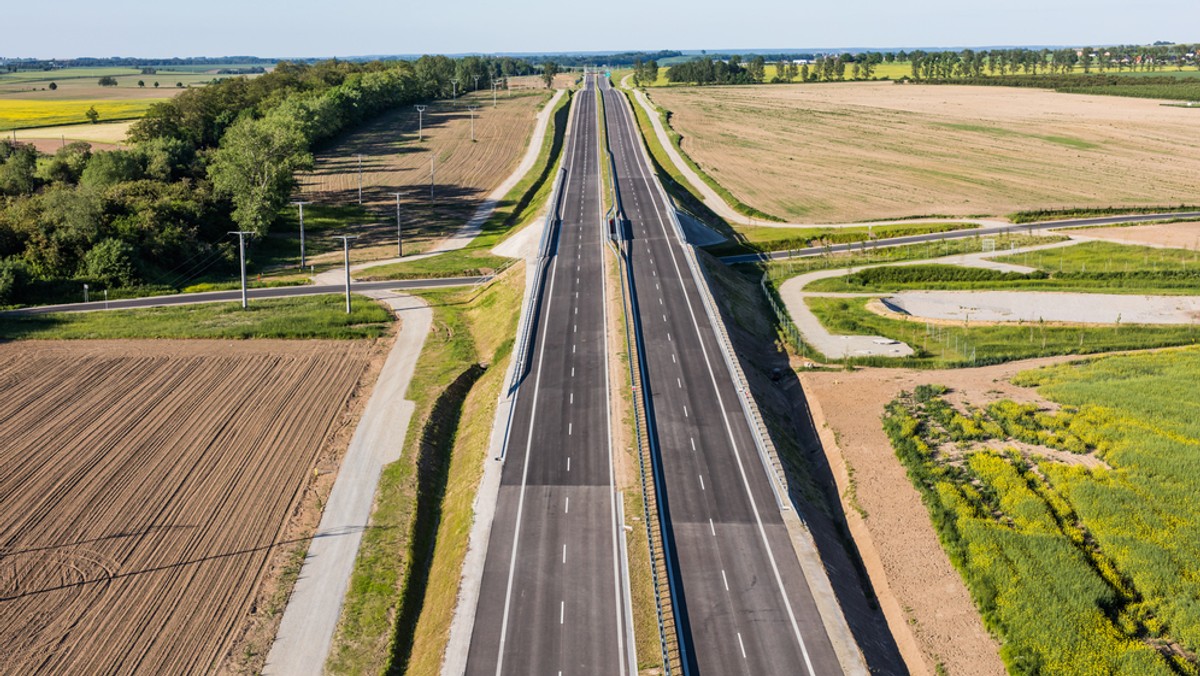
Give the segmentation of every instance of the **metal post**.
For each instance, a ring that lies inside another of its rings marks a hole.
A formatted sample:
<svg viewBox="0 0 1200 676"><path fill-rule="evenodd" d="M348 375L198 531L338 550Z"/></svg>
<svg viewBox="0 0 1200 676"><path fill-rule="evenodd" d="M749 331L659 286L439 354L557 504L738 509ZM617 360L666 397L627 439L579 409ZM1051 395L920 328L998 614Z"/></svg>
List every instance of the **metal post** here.
<svg viewBox="0 0 1200 676"><path fill-rule="evenodd" d="M353 239L357 239L356 235L341 235L334 238L343 240L344 252L345 278L345 289L346 311L347 315L351 313L351 294L350 296L351 282L349 256L349 241Z"/></svg>
<svg viewBox="0 0 1200 676"><path fill-rule="evenodd" d="M431 176L430 193L431 205L434 198L435 172L436 174L436 153L431 155Z"/></svg>
<svg viewBox="0 0 1200 676"><path fill-rule="evenodd" d="M497 104L497 97L498 83L494 82L492 83L493 99L493 107L495 108Z"/></svg>
<svg viewBox="0 0 1200 676"><path fill-rule="evenodd" d="M306 263L305 237L304 222L304 211L303 207L312 202L297 201L290 204L297 206L299 210L299 224L300 246L300 260L299 265L302 270Z"/></svg>
<svg viewBox="0 0 1200 676"><path fill-rule="evenodd" d="M418 131L419 141L423 139L423 113L427 107L426 105L416 105L415 107L418 112L419 116L419 126Z"/></svg>
<svg viewBox="0 0 1200 676"><path fill-rule="evenodd" d="M247 297L247 286L245 256L245 237L255 233L247 231L232 231L227 234L236 234L239 238L239 253L240 267L241 289L241 304L243 309L247 308L248 304Z"/></svg>
<svg viewBox="0 0 1200 676"><path fill-rule="evenodd" d="M466 106L470 112L471 132L471 141L475 143L474 124L474 113L479 107L475 105Z"/></svg>
<svg viewBox="0 0 1200 676"><path fill-rule="evenodd" d="M401 210L400 200L402 193L398 192L390 193L396 197L396 220L398 244L398 257L403 257L402 229L400 208Z"/></svg>
<svg viewBox="0 0 1200 676"><path fill-rule="evenodd" d="M363 155L359 153L358 158L358 204L362 205L363 176Z"/></svg>
<svg viewBox="0 0 1200 676"><path fill-rule="evenodd" d="M88 292L89 288L87 283L84 283L83 286L84 302L87 303L89 302L89 294Z"/></svg>
<svg viewBox="0 0 1200 676"><path fill-rule="evenodd" d="M452 98L457 99L457 85L460 79L456 78L452 78L451 82L453 86L452 94Z"/></svg>
<svg viewBox="0 0 1200 676"><path fill-rule="evenodd" d="M473 91L477 91L478 89L478 82L480 78L479 74L474 76L474 87Z"/></svg>

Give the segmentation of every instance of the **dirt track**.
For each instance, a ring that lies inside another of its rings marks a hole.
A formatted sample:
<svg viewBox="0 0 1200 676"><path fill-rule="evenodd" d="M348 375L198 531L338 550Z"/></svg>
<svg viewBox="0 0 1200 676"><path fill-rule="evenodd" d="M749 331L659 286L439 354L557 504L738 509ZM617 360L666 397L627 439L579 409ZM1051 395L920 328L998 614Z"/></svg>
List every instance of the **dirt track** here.
<svg viewBox="0 0 1200 676"><path fill-rule="evenodd" d="M271 554L288 543L280 541L290 515L294 517L320 451L345 423L346 406L368 366L373 348L365 342L106 341L65 343L35 342L0 345L0 538L0 673L191 673L217 670L242 626L258 612L254 600Z"/></svg>

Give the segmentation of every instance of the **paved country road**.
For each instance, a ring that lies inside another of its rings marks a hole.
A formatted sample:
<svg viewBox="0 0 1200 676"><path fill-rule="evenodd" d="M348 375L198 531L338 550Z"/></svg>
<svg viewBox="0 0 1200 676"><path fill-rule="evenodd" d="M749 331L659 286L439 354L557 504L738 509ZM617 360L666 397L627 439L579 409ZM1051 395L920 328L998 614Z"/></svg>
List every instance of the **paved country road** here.
<svg viewBox="0 0 1200 676"><path fill-rule="evenodd" d="M870 249L945 240L998 235L1021 234L1063 228L1097 226L1167 220L1200 218L1199 211L1073 219L977 228L874 240L866 245ZM720 259L723 263L730 264L757 262L844 252L861 249L864 243L849 243L823 247L812 247L783 251L726 256Z"/></svg>
<svg viewBox="0 0 1200 676"><path fill-rule="evenodd" d="M168 295L107 301L100 300L91 302L23 308L0 314L33 315L53 313L146 308L240 300L240 290L225 291ZM352 293L368 291L424 289L472 285L487 281L488 276L395 281L357 282L351 284ZM247 291L249 299L254 300L340 293L344 293L345 285L305 285L251 289Z"/></svg>

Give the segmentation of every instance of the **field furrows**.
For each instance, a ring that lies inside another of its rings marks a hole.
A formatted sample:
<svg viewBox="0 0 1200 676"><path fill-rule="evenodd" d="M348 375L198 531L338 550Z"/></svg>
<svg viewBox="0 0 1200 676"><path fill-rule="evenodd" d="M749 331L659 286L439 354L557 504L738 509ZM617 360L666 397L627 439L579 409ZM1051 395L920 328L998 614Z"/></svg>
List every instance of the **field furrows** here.
<svg viewBox="0 0 1200 676"><path fill-rule="evenodd" d="M212 670L218 664L240 622L255 611L251 605L263 566L278 540L317 455L332 433L369 360L370 344L353 342L228 344L147 342L137 349L111 342L111 356L92 344L78 349L25 343L0 346L0 478L0 641L0 672L107 673L117 672L178 673Z"/></svg>

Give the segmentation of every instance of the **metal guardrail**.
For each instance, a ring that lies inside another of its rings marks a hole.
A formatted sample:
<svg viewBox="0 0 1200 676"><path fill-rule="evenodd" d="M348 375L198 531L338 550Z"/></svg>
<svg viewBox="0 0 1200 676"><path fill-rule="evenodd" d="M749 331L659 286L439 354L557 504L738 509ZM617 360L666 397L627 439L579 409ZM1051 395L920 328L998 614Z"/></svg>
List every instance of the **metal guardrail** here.
<svg viewBox="0 0 1200 676"><path fill-rule="evenodd" d="M639 473L641 482L644 520L647 536L663 670L666 676L684 673L682 647L678 633L673 591L670 581L670 561L663 535L663 520L657 497L660 474L655 468L651 436L649 413L650 402L643 386L644 363L641 354L640 326L633 305L633 284L630 274L631 264L626 251L627 243L622 236L616 242L610 237L608 244L617 257L626 333L626 341L633 408L634 433L638 448ZM621 210L615 162L606 134L605 152L610 166L611 187L613 198L611 217L617 219L619 232L623 231L623 214ZM602 109L604 99L601 94Z"/></svg>
<svg viewBox="0 0 1200 676"><path fill-rule="evenodd" d="M638 345L640 332L631 300L633 293L632 283L625 269L630 265L626 254L610 241L609 245L617 256L626 332L626 340L634 414L633 418L635 439L638 447L639 472L641 481L644 521L648 543L663 668L663 672L666 676L683 671L673 599L670 584L669 564L662 532L662 518L657 498L659 473L655 471L649 430L648 403L643 386L642 374L645 368Z"/></svg>
<svg viewBox="0 0 1200 676"><path fill-rule="evenodd" d="M538 259L534 273L533 287L537 298L526 315L522 317L520 326L518 330L514 353L517 361L509 387L510 393L516 389L526 373L528 357L532 347L531 333L540 303L541 286L546 268L551 257L551 244L555 240L554 233L560 220L562 189L566 174L566 168L561 168L556 178L549 201L550 208L547 214L538 250Z"/></svg>
<svg viewBox="0 0 1200 676"><path fill-rule="evenodd" d="M776 449L771 439L760 411L750 392L748 381L738 361L726 328L720 317L719 309L711 293L708 278L695 255L694 248L688 243L674 207L661 182L656 177L654 182L668 212L669 218L678 238L694 280L700 292L703 306L716 335L724 360L735 383L735 389L747 420L751 426L756 448L764 468L771 479L770 483L778 507L781 511L790 509L790 502L787 498L787 480ZM643 143L640 147L643 153L648 153Z"/></svg>

